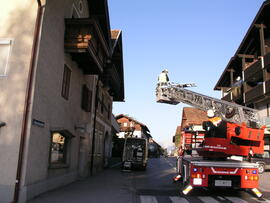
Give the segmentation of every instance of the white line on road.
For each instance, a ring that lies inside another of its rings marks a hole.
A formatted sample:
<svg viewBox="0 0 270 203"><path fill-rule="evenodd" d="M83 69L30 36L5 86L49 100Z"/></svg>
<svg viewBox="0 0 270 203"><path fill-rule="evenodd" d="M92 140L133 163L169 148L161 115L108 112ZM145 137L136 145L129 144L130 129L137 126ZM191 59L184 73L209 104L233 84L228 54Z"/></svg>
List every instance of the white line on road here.
<svg viewBox="0 0 270 203"><path fill-rule="evenodd" d="M226 199L220 196L217 196L217 198L221 199L223 201Z"/></svg>
<svg viewBox="0 0 270 203"><path fill-rule="evenodd" d="M172 202L175 203L189 203L189 201L188 201L184 198L176 196L171 196L169 197Z"/></svg>
<svg viewBox="0 0 270 203"><path fill-rule="evenodd" d="M264 198L263 200L258 200L260 199L256 198L252 197L254 198L250 198L258 202L266 203L270 203L270 200Z"/></svg>
<svg viewBox="0 0 270 203"><path fill-rule="evenodd" d="M209 196L198 196L199 199L204 202L209 203L219 203L219 201L218 201L213 198Z"/></svg>
<svg viewBox="0 0 270 203"><path fill-rule="evenodd" d="M235 203L248 203L248 202L244 200L237 197L231 197L225 196L225 198Z"/></svg>
<svg viewBox="0 0 270 203"><path fill-rule="evenodd" d="M155 197L156 196L140 196L140 199L141 203L158 203Z"/></svg>

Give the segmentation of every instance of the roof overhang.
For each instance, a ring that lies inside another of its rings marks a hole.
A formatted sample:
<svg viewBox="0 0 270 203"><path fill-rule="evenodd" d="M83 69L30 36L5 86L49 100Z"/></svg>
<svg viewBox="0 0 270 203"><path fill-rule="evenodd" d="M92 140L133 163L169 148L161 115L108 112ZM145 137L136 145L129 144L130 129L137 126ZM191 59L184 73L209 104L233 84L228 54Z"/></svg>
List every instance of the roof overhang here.
<svg viewBox="0 0 270 203"><path fill-rule="evenodd" d="M230 70L236 71L237 72L242 71L242 61L241 57L238 57L241 55L250 54L254 48L260 46L259 36L259 32L258 29L262 24L269 28L270 26L270 0L266 0L262 5L255 17L253 21L243 39L234 55L229 62L226 67L214 88L214 90L221 90L222 87L229 87L230 85ZM269 29L265 29L265 34L269 36L270 36L270 31Z"/></svg>

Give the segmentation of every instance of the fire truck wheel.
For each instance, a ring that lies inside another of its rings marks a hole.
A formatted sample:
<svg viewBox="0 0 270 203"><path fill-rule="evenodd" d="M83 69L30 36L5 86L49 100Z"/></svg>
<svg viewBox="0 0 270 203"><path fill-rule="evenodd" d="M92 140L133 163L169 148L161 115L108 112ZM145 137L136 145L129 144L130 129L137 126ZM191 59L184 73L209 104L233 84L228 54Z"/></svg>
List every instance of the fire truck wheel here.
<svg viewBox="0 0 270 203"><path fill-rule="evenodd" d="M258 172L261 174L264 173L265 169L265 165L262 163L260 163L258 168Z"/></svg>
<svg viewBox="0 0 270 203"><path fill-rule="evenodd" d="M147 165L144 165L144 167L143 165L141 169L144 171L146 171L147 167Z"/></svg>
<svg viewBox="0 0 270 203"><path fill-rule="evenodd" d="M182 178L181 176L182 180L182 185L183 189L188 183L189 182L185 181L186 177L185 178L186 174L186 170L185 172L183 165L182 168Z"/></svg>

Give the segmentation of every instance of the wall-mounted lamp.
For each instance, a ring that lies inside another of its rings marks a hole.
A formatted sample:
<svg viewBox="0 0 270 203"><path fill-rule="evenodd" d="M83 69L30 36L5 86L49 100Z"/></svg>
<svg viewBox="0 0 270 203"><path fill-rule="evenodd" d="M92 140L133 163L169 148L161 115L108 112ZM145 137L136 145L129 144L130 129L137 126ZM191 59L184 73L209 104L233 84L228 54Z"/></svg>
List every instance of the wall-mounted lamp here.
<svg viewBox="0 0 270 203"><path fill-rule="evenodd" d="M0 128L6 126L6 123L4 122L0 122Z"/></svg>

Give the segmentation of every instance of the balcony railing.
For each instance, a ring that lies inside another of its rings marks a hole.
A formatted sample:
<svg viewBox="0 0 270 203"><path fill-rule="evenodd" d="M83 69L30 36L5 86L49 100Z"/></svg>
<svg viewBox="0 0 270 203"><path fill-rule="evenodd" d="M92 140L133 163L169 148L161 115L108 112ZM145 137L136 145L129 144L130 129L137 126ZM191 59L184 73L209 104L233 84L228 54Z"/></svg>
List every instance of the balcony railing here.
<svg viewBox="0 0 270 203"><path fill-rule="evenodd" d="M233 101L237 103L242 103L243 101L243 97L242 86L238 86L240 87L235 87L231 88L227 95L222 98L222 100L229 101L229 102Z"/></svg>
<svg viewBox="0 0 270 203"><path fill-rule="evenodd" d="M262 77L262 67L261 60L259 60L255 62L248 67L244 70L244 74L245 82L255 82Z"/></svg>
<svg viewBox="0 0 270 203"><path fill-rule="evenodd" d="M238 102L242 102L243 100L243 87L241 86L236 87L232 88L232 100L238 103Z"/></svg>
<svg viewBox="0 0 270 203"><path fill-rule="evenodd" d="M109 54L109 49L107 45L101 29L95 19L81 18L79 19L65 19L66 30L65 31L65 51L71 54L74 60L78 63L80 68L84 70L85 74L99 74L103 72L103 67L106 62L106 58Z"/></svg>
<svg viewBox="0 0 270 203"><path fill-rule="evenodd" d="M265 91L266 95L270 95L270 79L266 81L265 83L266 93Z"/></svg>
<svg viewBox="0 0 270 203"><path fill-rule="evenodd" d="M230 92L221 99L229 102L232 101L231 96L232 92Z"/></svg>
<svg viewBox="0 0 270 203"><path fill-rule="evenodd" d="M259 84L251 89L245 93L245 102L248 103L252 102L256 100L258 100L264 97L263 86L262 82L261 84Z"/></svg>
<svg viewBox="0 0 270 203"><path fill-rule="evenodd" d="M270 74L270 52L264 56L264 66Z"/></svg>

